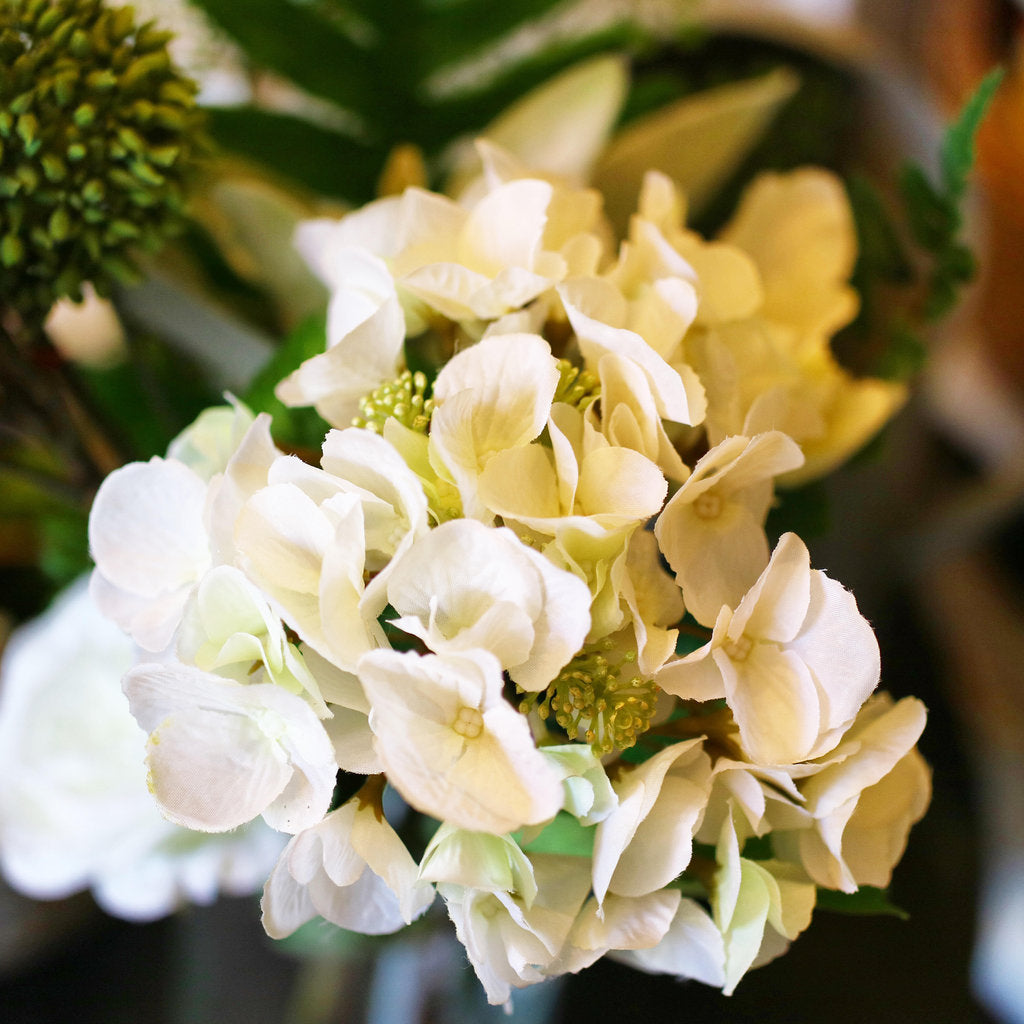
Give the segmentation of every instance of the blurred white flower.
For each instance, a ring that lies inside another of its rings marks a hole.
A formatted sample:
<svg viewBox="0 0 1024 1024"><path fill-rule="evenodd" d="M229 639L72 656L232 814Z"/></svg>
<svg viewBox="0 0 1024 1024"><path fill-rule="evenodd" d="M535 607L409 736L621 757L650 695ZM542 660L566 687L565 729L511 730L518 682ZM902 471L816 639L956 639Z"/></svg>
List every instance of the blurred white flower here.
<svg viewBox="0 0 1024 1024"><path fill-rule="evenodd" d="M109 300L101 298L87 283L83 289L83 300L77 303L68 298L59 299L48 313L44 326L47 335L64 358L89 367L105 367L115 364L125 357L126 351L124 331L113 305Z"/></svg>
<svg viewBox="0 0 1024 1024"><path fill-rule="evenodd" d="M61 898L89 886L105 911L134 921L162 917L186 902L210 903L220 891L238 895L257 892L285 840L259 822L224 836L208 836L183 830L163 819L146 786L145 735L132 718L119 679L138 654L134 644L92 605L84 578L62 594L44 615L15 632L7 645L0 671L0 857L5 876L15 888L35 898Z"/></svg>

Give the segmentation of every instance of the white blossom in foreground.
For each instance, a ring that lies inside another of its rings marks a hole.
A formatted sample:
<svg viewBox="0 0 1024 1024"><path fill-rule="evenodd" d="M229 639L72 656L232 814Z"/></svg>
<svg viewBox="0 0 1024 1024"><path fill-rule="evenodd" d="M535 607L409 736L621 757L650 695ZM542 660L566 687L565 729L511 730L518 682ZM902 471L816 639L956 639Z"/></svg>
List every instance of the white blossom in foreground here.
<svg viewBox="0 0 1024 1024"><path fill-rule="evenodd" d="M124 676L124 689L137 722L149 733L146 758L151 790L168 820L206 833L228 831L262 815L269 825L292 834L319 822L328 809L338 768L330 739L310 705L299 696L271 683L245 684L186 665L150 663L136 666Z"/></svg>
<svg viewBox="0 0 1024 1024"><path fill-rule="evenodd" d="M376 737L377 750L390 780L406 801L418 810L466 829L501 834L554 817L563 802L560 778L536 748L526 719L503 698L501 668L494 656L483 650L468 650L458 654L432 655L376 651L363 656L357 669L372 707L370 723Z"/></svg>
<svg viewBox="0 0 1024 1024"><path fill-rule="evenodd" d="M110 913L136 921L164 916L186 902L210 903L220 891L238 895L257 891L281 848L282 838L259 821L224 836L198 836L164 820L146 787L145 734L133 720L120 687L120 677L138 655L134 644L94 607L83 579L64 592L43 616L18 630L9 640L0 669L0 768L5 782L0 789L0 859L5 877L19 891L40 899L60 898L90 886L99 905Z"/></svg>
<svg viewBox="0 0 1024 1024"><path fill-rule="evenodd" d="M163 458L120 469L101 487L93 517L94 589L106 612L160 654L129 670L123 688L145 733L150 788L167 817L202 831L229 831L259 817L292 836L264 889L264 925L284 937L314 918L359 931L389 934L421 915L439 892L490 1002L506 1005L515 989L584 968L604 955L732 991L747 970L775 957L808 925L820 885L856 902L859 885L885 885L928 796L927 770L914 747L925 717L919 702L872 696L880 677L878 646L851 593L812 566L804 542L785 533L772 552L766 524L778 484L817 474L846 456L882 422L900 388L851 378L833 359L829 338L855 313L853 224L839 183L823 171L760 179L721 240L708 241L684 226L685 199L665 174L648 174L626 238L617 246L591 188L535 176L518 158L485 141L478 149L482 171L456 200L415 187L339 219L303 224L296 241L330 292L327 350L299 365L276 389L283 402L314 406L327 421L319 456L300 438L287 456L273 445L269 419L236 407L204 414ZM407 803L407 814L384 817L385 786Z"/></svg>
<svg viewBox="0 0 1024 1024"><path fill-rule="evenodd" d="M536 335L513 334L489 337L452 358L439 373L434 386L435 411L431 421L430 442L431 462L442 469L459 491L465 515L487 521L494 519L477 493L479 479L489 462L499 453L530 444L544 428L560 378L548 343Z"/></svg>

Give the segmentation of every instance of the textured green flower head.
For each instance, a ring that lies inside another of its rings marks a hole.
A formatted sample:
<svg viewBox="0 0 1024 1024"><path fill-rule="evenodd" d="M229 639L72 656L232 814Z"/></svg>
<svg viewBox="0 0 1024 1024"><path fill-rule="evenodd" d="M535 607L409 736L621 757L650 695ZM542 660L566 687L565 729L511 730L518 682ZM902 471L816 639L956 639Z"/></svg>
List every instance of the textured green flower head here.
<svg viewBox="0 0 1024 1024"><path fill-rule="evenodd" d="M176 70L166 52L170 34L148 24L136 26L132 8L106 9L99 0L0 0L0 305L13 307L25 322L38 322L58 297L80 298L82 283L91 282L102 295L115 282L130 281L136 274L132 250L153 250L181 225L185 180L202 145L201 113L194 103L195 85Z"/></svg>

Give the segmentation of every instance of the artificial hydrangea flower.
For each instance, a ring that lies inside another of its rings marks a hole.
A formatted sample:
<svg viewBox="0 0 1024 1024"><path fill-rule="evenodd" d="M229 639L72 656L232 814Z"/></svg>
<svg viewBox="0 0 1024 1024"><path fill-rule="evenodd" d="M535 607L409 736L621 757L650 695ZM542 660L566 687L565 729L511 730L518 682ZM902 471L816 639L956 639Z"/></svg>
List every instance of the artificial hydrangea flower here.
<svg viewBox="0 0 1024 1024"><path fill-rule="evenodd" d="M321 717L329 716L317 683L296 647L289 642L282 624L258 589L238 570L230 566L219 566L206 574L194 589L186 606L177 638L177 655L182 662L244 683L269 682L294 693L304 694Z"/></svg>
<svg viewBox="0 0 1024 1024"><path fill-rule="evenodd" d="M96 564L89 588L99 609L128 632L139 645L154 653L166 648L178 626L191 590L211 565L230 561L233 555L231 528L238 506L250 492L265 483L267 470L277 454L269 435L269 416L253 417L238 406L229 412L208 411L172 443L169 457L128 464L109 475L100 486L90 512L89 529L90 552Z"/></svg>
<svg viewBox="0 0 1024 1024"><path fill-rule="evenodd" d="M262 906L264 928L271 937L283 938L318 915L339 927L374 935L393 933L423 914L434 900L434 886L418 880L418 867L403 843L385 819L379 803L379 794L363 791L290 840L264 887ZM372 780L363 790L379 784Z"/></svg>
<svg viewBox="0 0 1024 1024"><path fill-rule="evenodd" d="M774 807L770 816L775 829L775 844L779 854L799 862L813 880L824 887L853 893L860 885L888 886L893 868L904 851L909 829L922 815L930 798L930 777L926 765L914 746L924 727L926 712L920 701L910 697L894 703L886 693L870 698L838 746L798 783L800 803Z"/></svg>
<svg viewBox="0 0 1024 1024"><path fill-rule="evenodd" d="M797 866L777 861L755 861L742 856L736 831L730 817L724 821L716 853L717 866L711 900L714 923L722 934L724 949L724 993L729 995L749 968L781 954L792 940L809 925L816 898L815 885Z"/></svg>
<svg viewBox="0 0 1024 1024"><path fill-rule="evenodd" d="M856 234L845 190L838 178L823 170L805 169L783 174L762 174L748 187L734 217L717 242L707 242L680 226L682 206L669 179L653 172L644 179L635 234L645 222L650 237L662 237L695 269L701 299L694 325L683 345L707 392L707 432L712 446L730 435L752 435L774 429L784 430L803 448L805 465L786 474L788 484L822 476L868 441L905 399L905 386L872 378L855 379L839 366L829 348L830 336L854 317L858 299L849 281L856 254Z"/></svg>
<svg viewBox="0 0 1024 1024"><path fill-rule="evenodd" d="M773 478L802 464L803 456L795 441L777 430L749 438L738 436L724 439L697 462L692 473L666 505L659 516L654 530L660 548L675 574L688 610L703 625L713 626L723 605L735 606L768 563L769 549L763 526L773 492Z"/></svg>
<svg viewBox="0 0 1024 1024"><path fill-rule="evenodd" d="M608 893L601 902L591 895L579 914L557 963L557 973L578 972L608 953L627 960L632 952L657 948L665 938L680 905L682 895L678 889L664 888L635 898Z"/></svg>
<svg viewBox="0 0 1024 1024"><path fill-rule="evenodd" d="M665 665L656 677L660 687L677 696L704 701L725 698L739 727L739 741L751 762L767 765L790 764L819 756L833 748L877 684L880 671L878 646L870 627L858 611L853 596L819 570L810 570L808 550L795 534L783 535L764 571L734 609L724 605L716 620L711 641L688 656Z"/></svg>
<svg viewBox="0 0 1024 1024"><path fill-rule="evenodd" d="M665 175L648 175L627 238L616 252L593 190L534 175L513 156L486 142L478 147L482 172L455 200L413 187L339 219L302 225L297 244L330 291L327 350L304 363L276 389L286 403L314 405L330 424L317 467L274 449L267 418L223 411L200 420L164 459L120 470L101 490L93 523L97 589L112 613L166 654L127 673L124 690L147 733L151 788L168 817L203 830L228 830L259 816L293 836L264 890L264 922L271 935L286 935L318 915L340 926L385 934L416 918L439 891L491 1003L508 1003L513 989L584 967L604 955L733 990L747 969L774 957L808 924L818 884L843 889L884 882L928 796L926 769L913 747L924 716L919 704L870 697L879 677L878 647L851 594L811 565L805 545L790 533L770 552L764 525L776 484L832 465L865 439L891 404L879 382L853 382L832 357L829 337L853 315L851 218L836 182L825 173L761 179L721 239L708 242L683 226L685 202ZM418 866L383 812L384 785L438 824ZM356 796L333 808L338 770L370 777ZM676 654L681 631L697 629L708 641L690 654ZM773 841L771 860L742 856L751 837Z"/></svg>
<svg viewBox="0 0 1024 1024"><path fill-rule="evenodd" d="M555 966L589 890L589 877L577 857L537 854L530 859L536 882L536 894L528 901L516 892L474 888L450 883L440 883L438 887L462 943L491 1004L508 1004L513 989L543 981Z"/></svg>
<svg viewBox="0 0 1024 1024"><path fill-rule="evenodd" d="M625 896L641 896L662 888L683 871L690 860L693 835L699 825L706 802L712 765L699 738L674 744L632 769L625 771L613 784L618 802L614 810L597 825L593 857L593 892L600 905L608 891Z"/></svg>
<svg viewBox="0 0 1024 1024"><path fill-rule="evenodd" d="M442 524L418 541L396 562L388 583L388 602L399 614L392 624L419 638L436 654L477 648L492 652L520 689L536 691L543 688L582 646L590 626L589 608L590 594L584 583L520 542L511 530L488 528L473 520L457 520Z"/></svg>
<svg viewBox="0 0 1024 1024"><path fill-rule="evenodd" d="M182 462L155 457L147 463L133 463L116 470L101 483L92 507L89 530L90 551L96 564L91 585L93 599L102 612L120 625L144 648L158 652L167 646L178 624L191 589L211 564L208 537L203 518L207 490L205 482Z"/></svg>
<svg viewBox="0 0 1024 1024"><path fill-rule="evenodd" d="M502 517L503 521L542 548L546 558L584 579L591 591L591 638L606 636L626 625L627 615L620 600L626 579L624 566L632 533L660 509L669 485L656 465L639 452L610 445L575 408L555 402L546 426L551 446L535 443L497 453L489 462L480 478L480 499Z"/></svg>
<svg viewBox="0 0 1024 1024"><path fill-rule="evenodd" d="M552 818L562 806L562 790L559 776L535 747L528 722L503 698L501 666L493 655L483 650L466 650L458 654L426 655L381 650L367 653L356 667L371 705L370 723L375 735L377 750L390 781L410 805L429 815L470 830L502 834Z"/></svg>
<svg viewBox="0 0 1024 1024"><path fill-rule="evenodd" d="M148 734L147 755L151 790L167 819L205 833L229 831L261 815L273 827L293 834L320 822L330 804L338 768L329 736L307 701L272 683L243 684L187 665L151 663L136 666L125 675L123 685L134 717Z"/></svg>
<svg viewBox="0 0 1024 1024"><path fill-rule="evenodd" d="M433 391L434 407L429 440L432 463L446 472L458 489L465 515L490 521L493 517L478 494L479 479L489 462L500 453L530 444L543 431L560 377L547 341L535 335L512 334L491 336L453 357L438 374Z"/></svg>
<svg viewBox="0 0 1024 1024"><path fill-rule="evenodd" d="M725 962L725 946L722 934L707 911L693 898L680 898L677 902L674 915L659 941L649 946L614 953L614 958L650 973L669 974L678 978L695 980L721 989L726 985Z"/></svg>
<svg viewBox="0 0 1024 1024"><path fill-rule="evenodd" d="M366 538L362 495L342 479L309 466L292 456L276 460L268 475L267 486L254 493L243 506L236 521L235 538L239 562L246 574L262 588L278 611L305 642L342 669L351 670L359 656L382 642L380 628L372 615L361 611L365 588Z"/></svg>
<svg viewBox="0 0 1024 1024"><path fill-rule="evenodd" d="M301 225L295 242L332 290L327 319L327 351L308 359L277 385L276 394L287 405L313 405L328 423L339 428L347 428L360 409L360 400L384 382L393 379L402 368L406 323L392 277L383 261L364 250L345 243L344 239L333 237L328 226L319 221Z"/></svg>

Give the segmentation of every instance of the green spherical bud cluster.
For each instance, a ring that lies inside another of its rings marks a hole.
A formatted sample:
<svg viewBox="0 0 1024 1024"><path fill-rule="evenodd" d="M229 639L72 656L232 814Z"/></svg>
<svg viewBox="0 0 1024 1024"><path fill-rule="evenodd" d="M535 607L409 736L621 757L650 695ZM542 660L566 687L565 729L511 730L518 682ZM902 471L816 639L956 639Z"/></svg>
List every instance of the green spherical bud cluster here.
<svg viewBox="0 0 1024 1024"><path fill-rule="evenodd" d="M131 281L136 275L133 252L154 249L182 224L185 182L204 143L194 84L175 69L166 51L170 34L148 24L136 26L132 8L107 9L99 0L0 0L0 305L12 306L27 322L38 321L58 297L80 298L85 281L105 295L113 283Z"/></svg>

